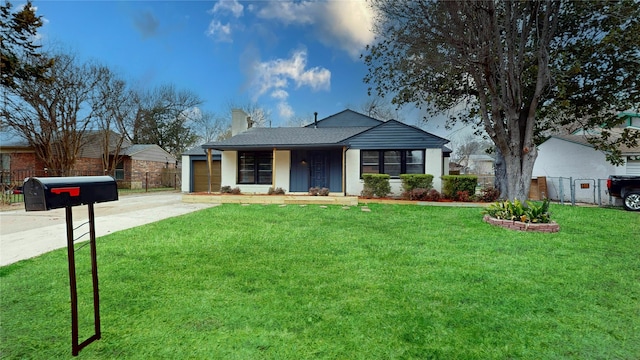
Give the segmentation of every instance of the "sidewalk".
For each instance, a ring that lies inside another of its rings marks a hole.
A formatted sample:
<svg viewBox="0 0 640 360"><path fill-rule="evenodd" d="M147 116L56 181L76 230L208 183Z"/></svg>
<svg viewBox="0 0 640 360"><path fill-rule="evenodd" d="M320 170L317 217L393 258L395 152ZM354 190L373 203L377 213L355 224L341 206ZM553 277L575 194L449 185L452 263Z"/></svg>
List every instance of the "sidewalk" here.
<svg viewBox="0 0 640 360"><path fill-rule="evenodd" d="M42 212L27 212L23 209L0 212L0 266L8 265L18 261L34 257L53 250L66 247L66 221L64 208ZM175 193L150 194L121 196L118 201L94 204L96 238L118 231L189 213L217 205L215 204L189 204L181 202L181 194ZM75 229L88 220L88 206L78 206L73 208L73 224ZM76 239L89 231L88 224L74 231ZM89 239L88 233L81 238L85 241Z"/></svg>

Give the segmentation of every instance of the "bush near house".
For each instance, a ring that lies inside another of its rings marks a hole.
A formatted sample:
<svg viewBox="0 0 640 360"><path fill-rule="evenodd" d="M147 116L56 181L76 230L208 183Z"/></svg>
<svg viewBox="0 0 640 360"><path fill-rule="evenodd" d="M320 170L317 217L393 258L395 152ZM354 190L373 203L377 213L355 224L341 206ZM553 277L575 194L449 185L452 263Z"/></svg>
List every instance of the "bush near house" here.
<svg viewBox="0 0 640 360"><path fill-rule="evenodd" d="M391 191L389 179L390 179L390 175L384 174L364 174L362 175L364 182L364 188L361 194L366 197L374 196L381 197L386 197Z"/></svg>
<svg viewBox="0 0 640 360"><path fill-rule="evenodd" d="M474 175L446 175L442 176L443 184L442 194L445 198L457 200L466 190L467 194L467 197L475 194L475 190L478 182L478 177Z"/></svg>
<svg viewBox="0 0 640 360"><path fill-rule="evenodd" d="M270 187L268 191L268 195L283 195L287 192L282 188L280 187L274 188L274 187Z"/></svg>
<svg viewBox="0 0 640 360"><path fill-rule="evenodd" d="M433 188L433 175L429 174L401 174L400 178L402 182L402 189L406 192L410 192L415 189L425 189L427 190Z"/></svg>
<svg viewBox="0 0 640 360"><path fill-rule="evenodd" d="M328 196L331 190L325 187L319 188L321 187L311 187L309 190L309 195L314 196Z"/></svg>

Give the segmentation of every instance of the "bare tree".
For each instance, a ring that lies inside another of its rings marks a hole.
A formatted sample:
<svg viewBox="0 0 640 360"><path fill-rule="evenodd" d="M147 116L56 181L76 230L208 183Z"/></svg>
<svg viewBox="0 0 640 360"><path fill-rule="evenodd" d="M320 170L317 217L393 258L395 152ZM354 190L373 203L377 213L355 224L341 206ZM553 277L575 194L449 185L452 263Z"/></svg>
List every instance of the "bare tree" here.
<svg viewBox="0 0 640 360"><path fill-rule="evenodd" d="M368 116L376 119L386 121L392 119L401 121L399 118L399 114L396 108L388 101L384 98L380 96L370 96L360 107L360 111L364 114Z"/></svg>
<svg viewBox="0 0 640 360"><path fill-rule="evenodd" d="M96 102L98 85L103 79L106 69L94 64L78 63L72 55L66 54L51 55L54 60L54 65L47 70L46 76L50 81L38 81L38 79L28 79L22 82L14 89L8 89L6 115L3 119L4 126L8 127L25 139L35 150L37 156L54 175L69 175L74 166L79 150L85 140L84 136L95 120L96 112L91 105ZM38 62L49 60L36 58L31 60ZM34 66L39 66L37 62Z"/></svg>
<svg viewBox="0 0 640 360"><path fill-rule="evenodd" d="M231 123L231 115L232 109L241 109L251 118L253 127L271 127L272 125L271 111L265 108L256 102L247 102L243 104L238 102L230 101L227 104L227 114L224 118L228 118L229 124Z"/></svg>
<svg viewBox="0 0 640 360"><path fill-rule="evenodd" d="M105 75L97 87L98 95L95 99L93 106L96 110L96 126L97 130L100 134L100 142L102 149L102 159L103 169L108 173L113 173L119 163L122 159L120 152L124 145L128 145L129 141L125 137L127 124L131 123L131 119L135 114L135 106L133 92L127 88L125 81L119 78L112 71L105 71Z"/></svg>
<svg viewBox="0 0 640 360"><path fill-rule="evenodd" d="M134 115L129 123L127 135L135 144L156 144L175 156L179 156L185 150L197 141L198 137L191 123L199 114L198 106L203 102L195 93L185 90L178 91L174 85L164 85L149 91L141 91L131 97L135 103Z"/></svg>
<svg viewBox="0 0 640 360"><path fill-rule="evenodd" d="M198 134L200 142L209 142L222 140L230 136L231 123L224 117L212 112L204 112L200 111L193 121L194 131Z"/></svg>
<svg viewBox="0 0 640 360"><path fill-rule="evenodd" d="M453 140L452 145L453 151L451 160L456 163L462 166L465 173L469 171L470 160L472 155L478 155L487 154L487 150L492 149L492 143L481 137L479 137L473 134L469 134L462 137L458 140Z"/></svg>

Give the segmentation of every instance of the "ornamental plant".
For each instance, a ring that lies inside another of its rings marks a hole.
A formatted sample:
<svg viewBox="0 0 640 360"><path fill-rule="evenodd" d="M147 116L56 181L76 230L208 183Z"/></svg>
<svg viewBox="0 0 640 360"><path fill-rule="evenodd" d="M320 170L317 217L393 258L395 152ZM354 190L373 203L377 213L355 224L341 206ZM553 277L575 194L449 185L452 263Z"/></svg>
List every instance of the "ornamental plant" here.
<svg viewBox="0 0 640 360"><path fill-rule="evenodd" d="M478 179L477 175L446 175L441 177L443 181L443 187L442 191L445 198L452 199L456 200L459 192L466 191L469 196L475 194L475 190L477 185Z"/></svg>
<svg viewBox="0 0 640 360"><path fill-rule="evenodd" d="M505 220L509 220L530 223L547 223L551 222L551 215L549 211L549 200L545 199L542 203L537 203L529 201L526 201L526 206L517 199L512 202L508 200L496 202L488 206L483 212L494 218Z"/></svg>
<svg viewBox="0 0 640 360"><path fill-rule="evenodd" d="M388 195L391 191L390 182L389 183L390 176L387 174L361 174L364 181L363 197L365 193L374 195L378 197L384 197Z"/></svg>

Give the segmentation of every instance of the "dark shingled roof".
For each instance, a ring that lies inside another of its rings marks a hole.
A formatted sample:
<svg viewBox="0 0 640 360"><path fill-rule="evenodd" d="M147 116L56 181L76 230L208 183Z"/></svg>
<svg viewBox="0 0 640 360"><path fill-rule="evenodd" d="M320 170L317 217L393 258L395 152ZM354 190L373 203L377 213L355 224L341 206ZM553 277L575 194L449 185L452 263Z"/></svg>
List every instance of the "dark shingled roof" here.
<svg viewBox="0 0 640 360"><path fill-rule="evenodd" d="M226 140L204 144L202 147L206 149L210 148L223 150L227 149L250 148L296 148L300 147L309 148L316 146L320 147L335 146L341 146L343 140L367 130L371 127L346 127L324 128L310 128L286 127L284 128L252 128Z"/></svg>

